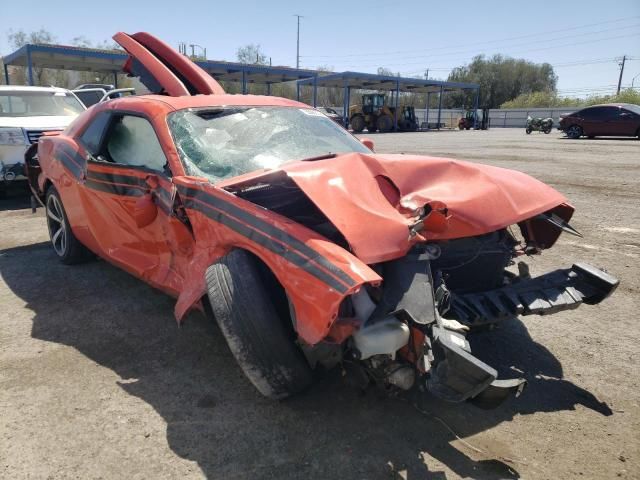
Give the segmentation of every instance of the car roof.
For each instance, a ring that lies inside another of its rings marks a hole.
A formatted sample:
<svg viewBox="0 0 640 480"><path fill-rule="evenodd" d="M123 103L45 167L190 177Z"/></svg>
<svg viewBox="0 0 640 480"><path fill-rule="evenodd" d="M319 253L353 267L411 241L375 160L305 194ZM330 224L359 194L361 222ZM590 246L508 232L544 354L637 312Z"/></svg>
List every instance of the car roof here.
<svg viewBox="0 0 640 480"><path fill-rule="evenodd" d="M624 103L605 103L607 104L602 104L592 105L588 107L585 107L584 109L596 107L627 107L632 105L634 104Z"/></svg>
<svg viewBox="0 0 640 480"><path fill-rule="evenodd" d="M275 106L305 108L311 108L303 103L279 97L256 95L213 94L211 95L179 96L174 97L161 95L145 95L131 96L113 99L105 102L111 104L115 108L140 107L144 108L144 104L163 104L170 109L177 110L192 108L221 107L224 106Z"/></svg>
<svg viewBox="0 0 640 480"><path fill-rule="evenodd" d="M46 92L50 92L54 93L61 92L67 93L70 92L69 90L62 88L50 86L51 87L27 86L21 86L15 85L17 86L8 85L10 86L0 86L0 92L5 92L9 91L18 92L37 91Z"/></svg>

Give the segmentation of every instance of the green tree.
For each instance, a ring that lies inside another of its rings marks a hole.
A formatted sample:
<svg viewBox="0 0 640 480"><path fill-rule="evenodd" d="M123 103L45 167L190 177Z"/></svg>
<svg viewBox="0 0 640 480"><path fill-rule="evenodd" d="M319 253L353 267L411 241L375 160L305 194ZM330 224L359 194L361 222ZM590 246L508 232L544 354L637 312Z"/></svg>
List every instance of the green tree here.
<svg viewBox="0 0 640 480"><path fill-rule="evenodd" d="M522 59L516 59L499 55L487 59L483 54L473 58L470 64L455 68L448 77L448 81L479 83L481 95L480 107L497 108L504 103L517 97L522 94L537 92L555 92L556 88L557 78L551 65L547 63L538 64ZM472 104L473 92L452 94L448 95L448 107L452 103L462 104L468 106Z"/></svg>
<svg viewBox="0 0 640 480"><path fill-rule="evenodd" d="M378 75L393 76L395 75L393 71L387 68L383 67L378 67L377 69L377 73Z"/></svg>
<svg viewBox="0 0 640 480"><path fill-rule="evenodd" d="M44 29L39 30L27 33L23 30L14 31L10 31L7 37L8 42L12 49L17 50L27 44L52 44L56 42L56 37L50 32ZM54 70L37 67L34 67L33 72L34 85L65 85L67 80L65 72L58 70ZM27 73L26 68L20 67L10 67L10 80L12 84L24 84L28 83Z"/></svg>
<svg viewBox="0 0 640 480"><path fill-rule="evenodd" d="M522 94L512 100L503 103L499 108L530 108L577 107L608 103L623 103L640 104L640 92L630 88L621 91L619 95L605 95L591 96L584 98L558 97L554 92L537 92Z"/></svg>
<svg viewBox="0 0 640 480"><path fill-rule="evenodd" d="M241 63L248 64L264 65L268 65L269 63L267 55L263 52L259 44L249 44L238 48L236 52L237 61Z"/></svg>

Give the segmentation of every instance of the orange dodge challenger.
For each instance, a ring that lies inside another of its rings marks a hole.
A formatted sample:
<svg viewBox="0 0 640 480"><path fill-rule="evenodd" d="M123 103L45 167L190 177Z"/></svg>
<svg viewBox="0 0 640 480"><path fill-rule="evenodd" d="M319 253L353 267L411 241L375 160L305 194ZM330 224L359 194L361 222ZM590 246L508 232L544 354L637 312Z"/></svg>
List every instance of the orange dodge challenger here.
<svg viewBox="0 0 640 480"><path fill-rule="evenodd" d="M496 370L472 355L466 336L471 329L521 315L543 315L600 302L616 290L618 279L581 262L532 279L524 262L515 263L515 257L536 255L553 246L561 232L580 235L568 224L574 209L560 193L522 172L434 157L374 154L371 141L360 141L320 112L304 104L276 97L226 94L219 84L195 64L150 34L115 34L114 39L130 54L123 70L141 80L153 94L108 100L85 111L61 134L46 135L26 153L27 174L35 197L44 205L53 249L63 263L74 264L97 255L176 298L175 315L179 322L194 307L214 317L246 376L264 396L283 398L309 386L314 368L348 363L361 380L404 391L419 386L450 402L470 401L481 407L493 407L524 388L524 379L498 380Z"/></svg>

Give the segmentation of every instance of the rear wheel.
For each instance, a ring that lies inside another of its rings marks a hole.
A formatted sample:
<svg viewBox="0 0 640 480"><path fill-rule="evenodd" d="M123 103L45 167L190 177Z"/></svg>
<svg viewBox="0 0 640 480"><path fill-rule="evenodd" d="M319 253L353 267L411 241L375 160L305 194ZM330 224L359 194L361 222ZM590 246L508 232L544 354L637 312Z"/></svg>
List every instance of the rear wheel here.
<svg viewBox="0 0 640 480"><path fill-rule="evenodd" d="M72 231L65 211L60 196L55 187L50 186L46 194L45 206L47 219L47 224L53 249L61 262L68 265L80 263L89 260L93 255L87 248L78 241Z"/></svg>
<svg viewBox="0 0 640 480"><path fill-rule="evenodd" d="M532 132L532 128L531 127L527 127L526 130L526 134L530 134Z"/></svg>
<svg viewBox="0 0 640 480"><path fill-rule="evenodd" d="M583 135L583 131L581 127L577 125L571 125L566 131L567 137L573 139L577 139L579 138Z"/></svg>
<svg viewBox="0 0 640 480"><path fill-rule="evenodd" d="M547 127L549 128L544 129L544 133L547 134L549 134L551 131L551 127Z"/></svg>
<svg viewBox="0 0 640 480"><path fill-rule="evenodd" d="M301 390L308 386L312 380L311 370L301 351L296 345L290 318L283 318L282 307L279 314L274 298L278 297L269 290L264 282L259 262L254 256L243 250L234 250L207 269L206 278L209 299L215 319L227 341L230 349L246 376L264 396L274 399L284 398ZM278 282L271 276L269 286Z"/></svg>
<svg viewBox="0 0 640 480"><path fill-rule="evenodd" d="M350 121L351 127L354 132L359 133L363 131L365 127L365 123L364 119L361 115L357 115L357 116L352 117Z"/></svg>

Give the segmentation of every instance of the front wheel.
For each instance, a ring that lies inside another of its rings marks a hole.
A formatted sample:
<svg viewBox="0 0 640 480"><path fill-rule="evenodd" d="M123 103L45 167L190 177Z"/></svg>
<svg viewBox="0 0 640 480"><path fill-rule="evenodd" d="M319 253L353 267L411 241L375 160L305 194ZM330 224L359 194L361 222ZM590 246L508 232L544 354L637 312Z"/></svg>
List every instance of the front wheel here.
<svg viewBox="0 0 640 480"><path fill-rule="evenodd" d="M582 128L580 126L576 125L572 125L567 129L566 133L568 138L575 139L576 139L580 138L583 134Z"/></svg>
<svg viewBox="0 0 640 480"><path fill-rule="evenodd" d="M72 232L70 225L59 194L55 187L51 186L46 193L45 205L47 222L48 229L52 245L55 252L61 262L68 265L80 263L89 260L92 256L91 252L83 245L79 241Z"/></svg>
<svg viewBox="0 0 640 480"><path fill-rule="evenodd" d="M215 319L227 341L229 347L245 375L264 396L273 399L281 399L291 395L307 387L312 382L312 372L301 351L295 343L295 338L290 318L284 318L282 307L279 314L275 301L278 297L266 287L278 283L273 276L269 275L269 281L262 281L265 277L257 258L243 250L234 250L206 270L206 281L209 299Z"/></svg>
<svg viewBox="0 0 640 480"><path fill-rule="evenodd" d="M363 131L365 127L365 122L364 118L360 115L355 115L357 116L352 117L350 121L351 127L354 132L359 133Z"/></svg>

